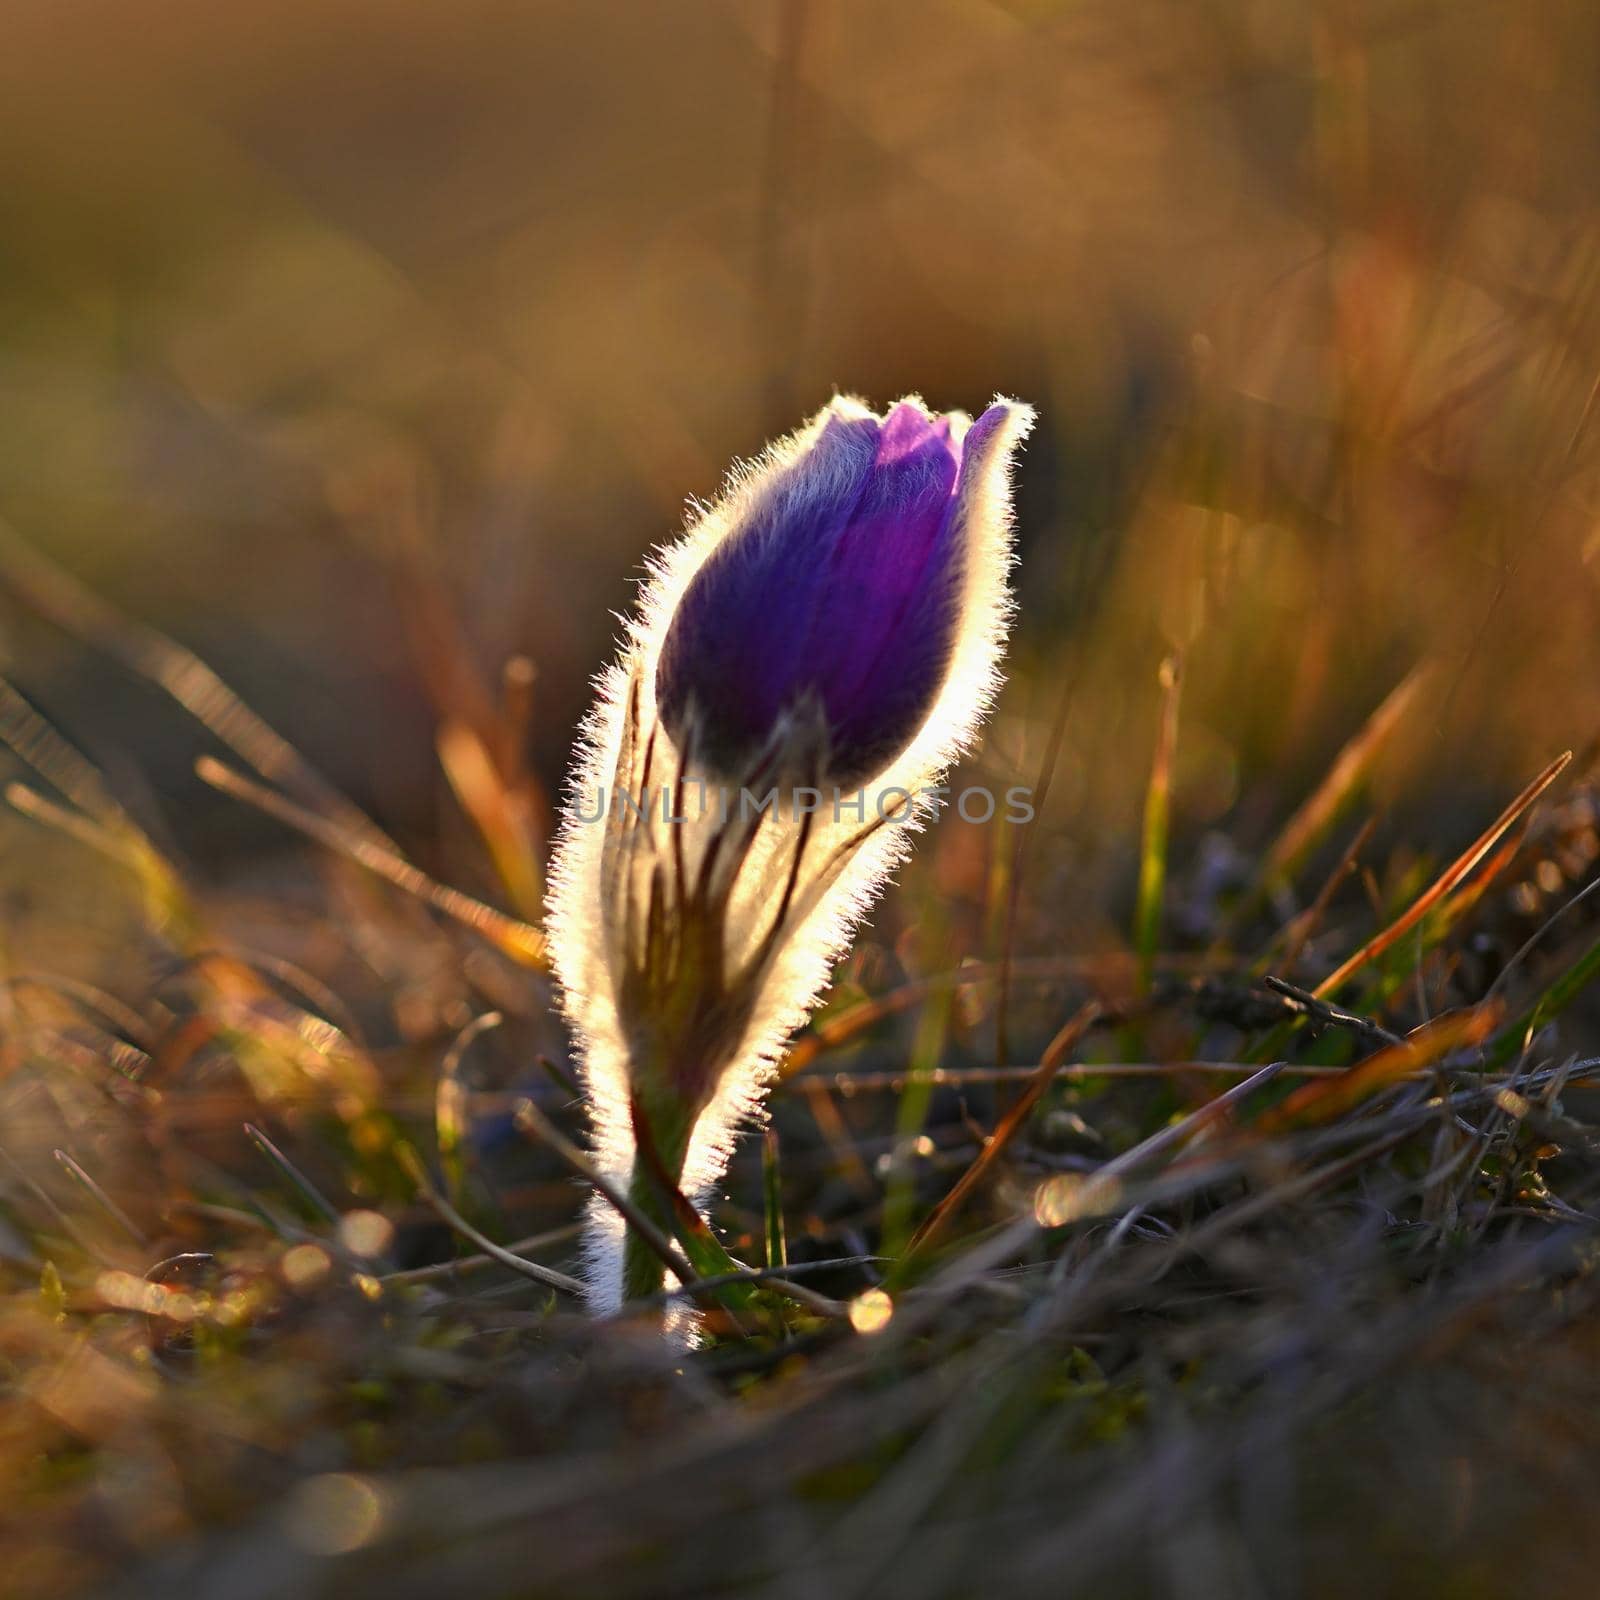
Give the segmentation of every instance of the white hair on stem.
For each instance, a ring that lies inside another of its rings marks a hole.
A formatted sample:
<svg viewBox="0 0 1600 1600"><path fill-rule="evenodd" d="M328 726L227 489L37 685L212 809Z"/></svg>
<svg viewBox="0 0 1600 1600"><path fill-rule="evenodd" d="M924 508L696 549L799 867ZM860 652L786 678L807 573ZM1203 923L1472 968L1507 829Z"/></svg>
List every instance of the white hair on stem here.
<svg viewBox="0 0 1600 1600"><path fill-rule="evenodd" d="M722 919L727 969L745 974L751 1003L718 1055L716 1080L692 1126L678 1186L699 1207L723 1174L740 1129L757 1122L784 1048L828 983L833 963L911 844L925 813L875 827L871 801L864 821L826 806L804 820L769 810L732 842L714 807L695 806L693 752L677 749L657 713L655 669L679 601L706 559L744 522L773 479L805 456L830 420L876 416L857 399L837 398L806 425L731 472L722 499L699 512L682 538L652 554L635 614L627 620L618 658L596 679L596 701L580 732L549 879L549 934L566 1014L575 1033L597 1167L611 1182L626 1190L636 1158L631 1096L650 1064L636 1059L649 1020L625 1015L621 983L651 906L670 904L665 885L708 880L727 894ZM879 797L931 789L972 742L999 686L999 662L1014 609L1007 581L1012 562L1010 460L1034 420L1027 405L997 398L1003 415L962 463L953 515L964 523L953 653L941 689L917 732L868 788ZM586 1279L595 1311L613 1311L622 1300L623 1220L597 1195L591 1203L586 1242ZM618 807L618 794L690 795L673 809L690 820L671 824ZM796 473L797 497L831 494L837 486ZM964 442L971 419L952 413L951 442Z"/></svg>

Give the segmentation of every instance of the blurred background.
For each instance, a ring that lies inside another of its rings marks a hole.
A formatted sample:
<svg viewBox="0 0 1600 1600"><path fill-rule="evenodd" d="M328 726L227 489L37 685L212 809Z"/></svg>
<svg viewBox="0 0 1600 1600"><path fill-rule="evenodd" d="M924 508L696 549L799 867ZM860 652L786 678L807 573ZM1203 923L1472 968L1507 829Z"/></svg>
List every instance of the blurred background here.
<svg viewBox="0 0 1600 1600"><path fill-rule="evenodd" d="M1476 811L1599 725L1594 386L1600 367L1600 26L1588 4L1248 3L925 0L910 5L283 0L252 7L10 6L0 112L0 506L15 532L115 603L197 651L315 764L437 867L452 808L433 751L438 716L483 705L512 655L537 668L527 761L551 789L643 557L743 457L841 391L977 409L997 390L1035 401L1043 417L1021 473L1021 621L996 758L1031 772L1065 686L1075 688L1049 821L1086 844L1076 872L1123 871L1117 848L1147 776L1161 656L1182 646L1187 680L1175 804L1180 832L1228 818L1248 844L1417 662L1438 662L1412 733L1377 765L1384 797ZM285 838L191 779L195 734L165 701L25 607L0 598L3 668L92 755L173 846L210 865ZM5 820L0 850L34 835Z"/></svg>

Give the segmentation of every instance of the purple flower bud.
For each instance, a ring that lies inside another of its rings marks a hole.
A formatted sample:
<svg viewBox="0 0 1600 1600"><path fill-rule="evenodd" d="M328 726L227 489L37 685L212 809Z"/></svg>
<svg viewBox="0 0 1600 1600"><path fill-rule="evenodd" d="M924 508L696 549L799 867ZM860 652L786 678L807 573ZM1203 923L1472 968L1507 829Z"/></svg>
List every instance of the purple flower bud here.
<svg viewBox="0 0 1600 1600"><path fill-rule="evenodd" d="M911 846L912 826L884 827L883 796L927 794L973 740L994 696L1011 609L1011 456L1033 422L1031 407L999 400L974 423L905 400L882 418L845 398L732 476L728 494L654 557L638 606L584 728L551 875L550 946L578 1042L599 1170L664 1227L679 1214L670 1188L700 1205L725 1169L740 1126L757 1117L787 1039L823 990L853 928ZM591 1211L588 1279L599 1310L661 1287L661 1260L606 1204ZM854 790L876 776L886 785L875 812L744 806L751 784L765 801L785 786ZM741 790L737 813L689 787L707 778ZM657 824L651 796L671 786L675 799Z"/></svg>
<svg viewBox="0 0 1600 1600"><path fill-rule="evenodd" d="M949 673L958 634L972 502L965 478L983 469L989 439L1010 413L1003 404L991 408L960 438L949 416L932 417L918 403L903 401L883 420L836 409L798 457L758 483L739 524L724 537L686 587L667 631L657 666L657 702L662 719L678 747L691 739L698 764L720 778L738 783L761 758L788 717L799 731L820 720L826 754L817 781L852 789L885 769L919 732Z"/></svg>

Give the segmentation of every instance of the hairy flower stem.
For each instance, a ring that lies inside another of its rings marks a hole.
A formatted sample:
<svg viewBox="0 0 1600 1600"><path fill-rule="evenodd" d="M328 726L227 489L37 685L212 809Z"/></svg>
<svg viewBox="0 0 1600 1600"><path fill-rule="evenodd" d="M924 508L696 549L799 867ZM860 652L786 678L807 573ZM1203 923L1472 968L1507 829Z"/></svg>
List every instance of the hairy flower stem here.
<svg viewBox="0 0 1600 1600"><path fill-rule="evenodd" d="M637 1098L632 1108L635 1137L635 1153L628 1189L628 1200L669 1239L678 1233L675 1197L683 1171L693 1119L682 1116L682 1111L659 1105L653 1118ZM666 1268L658 1252L635 1230L628 1228L623 1246L623 1301L649 1297L662 1291Z"/></svg>

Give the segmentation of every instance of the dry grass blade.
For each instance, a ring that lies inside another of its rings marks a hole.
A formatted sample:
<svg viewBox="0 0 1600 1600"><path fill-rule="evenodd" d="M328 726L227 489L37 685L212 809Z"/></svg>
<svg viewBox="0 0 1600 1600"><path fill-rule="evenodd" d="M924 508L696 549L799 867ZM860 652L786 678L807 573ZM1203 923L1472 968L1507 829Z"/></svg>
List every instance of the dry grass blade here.
<svg viewBox="0 0 1600 1600"><path fill-rule="evenodd" d="M11 683L0 677L0 740L78 808L104 826L133 828L133 824L107 788L96 768L53 727Z"/></svg>
<svg viewBox="0 0 1600 1600"><path fill-rule="evenodd" d="M28 765L71 802L71 808L61 806L17 781L8 784L4 792L8 803L21 814L55 828L131 870L139 881L153 922L192 923L192 911L176 869L112 795L94 765L57 732L14 686L0 677L0 742L10 747Z"/></svg>
<svg viewBox="0 0 1600 1600"><path fill-rule="evenodd" d="M31 989L58 996L88 1012L148 1055L155 1041L149 1022L139 1013L99 987L59 973L35 971L12 973L0 981L9 992Z"/></svg>
<svg viewBox="0 0 1600 1600"><path fill-rule="evenodd" d="M246 705L203 660L184 647L145 624L125 616L48 559L0 519L0 579L38 613L163 689L174 701L264 778L302 796L337 820L348 831L388 846L389 841L364 814L315 771L299 752Z"/></svg>
<svg viewBox="0 0 1600 1600"><path fill-rule="evenodd" d="M243 1128L246 1136L261 1154L286 1177L292 1186L324 1219L337 1228L341 1219L340 1213L264 1131L252 1124L246 1123Z"/></svg>
<svg viewBox="0 0 1600 1600"><path fill-rule="evenodd" d="M1386 1044L1400 1043L1400 1036L1383 1027L1371 1018L1318 999L1314 994L1273 975L1264 978L1264 985L1289 1000L1297 1012L1323 1025L1349 1029Z"/></svg>
<svg viewBox="0 0 1600 1600"><path fill-rule="evenodd" d="M499 1254L480 1253L415 1268L394 1271L381 1275L381 1282L397 1284L423 1284L451 1280L457 1276L479 1271L500 1261ZM570 1243L580 1237L581 1225L574 1224L547 1230L514 1241L502 1248L522 1258L522 1252Z"/></svg>
<svg viewBox="0 0 1600 1600"><path fill-rule="evenodd" d="M419 1156L407 1144L396 1145L396 1156L416 1185L419 1196L452 1228L476 1245L479 1251L501 1265L526 1278L571 1296L582 1298L587 1291L580 1281L558 1271L527 1260L490 1240L465 1219L433 1185Z"/></svg>
<svg viewBox="0 0 1600 1600"><path fill-rule="evenodd" d="M146 1234L73 1157L63 1150L57 1148L53 1153L54 1158L62 1167L100 1206L137 1245L144 1246L149 1242Z"/></svg>
<svg viewBox="0 0 1600 1600"><path fill-rule="evenodd" d="M0 1164L31 1193L72 1241L91 1259L104 1264L104 1258L95 1245L50 1195L9 1153L4 1147L0 1147Z"/></svg>
<svg viewBox="0 0 1600 1600"><path fill-rule="evenodd" d="M442 885L389 848L302 807L290 799L224 766L212 758L202 757L195 765L201 779L223 792L252 805L370 871L480 935L522 965L544 970L547 964L545 935L538 929L498 911L462 892Z"/></svg>
<svg viewBox="0 0 1600 1600"><path fill-rule="evenodd" d="M105 822L52 800L21 782L11 781L3 790L5 801L22 816L57 831L130 871L140 884L152 924L165 929L169 923L193 931L193 912L177 873L137 826L121 815L112 815Z"/></svg>
<svg viewBox="0 0 1600 1600"><path fill-rule="evenodd" d="M127 838L86 814L52 800L24 783L13 781L6 784L3 792L6 802L22 816L59 832L109 859L131 867L135 863Z"/></svg>
<svg viewBox="0 0 1600 1600"><path fill-rule="evenodd" d="M1537 801L1573 759L1570 750L1552 761L1505 809L1488 829L1435 880L1397 919L1344 962L1312 991L1317 998L1327 998L1356 972L1386 952L1415 927L1474 871L1508 830Z"/></svg>
<svg viewBox="0 0 1600 1600"><path fill-rule="evenodd" d="M1078 1011L1051 1040L1025 1088L974 1161L910 1239L904 1258L908 1259L937 1239L990 1169L1003 1154L1065 1062L1068 1054L1079 1044L1101 1015L1100 1005L1092 1000Z"/></svg>
<svg viewBox="0 0 1600 1600"><path fill-rule="evenodd" d="M1263 972L1270 963L1274 952L1282 947L1284 966L1292 969L1325 915L1337 889L1356 868L1360 857L1376 830L1377 818L1369 817L1357 831L1311 903L1280 930L1254 966L1254 971Z"/></svg>
<svg viewBox="0 0 1600 1600"><path fill-rule="evenodd" d="M524 797L504 780L487 746L467 722L458 718L442 722L436 737L437 757L457 800L475 826L514 905L524 917L538 916L543 898L543 879Z"/></svg>
<svg viewBox="0 0 1600 1600"><path fill-rule="evenodd" d="M1337 1080L1303 1086L1260 1120L1256 1127L1265 1134L1283 1128L1324 1122L1343 1114L1386 1087L1416 1076L1451 1052L1478 1045L1492 1033L1502 1013L1497 1005L1487 1005L1442 1018L1347 1069Z"/></svg>
<svg viewBox="0 0 1600 1600"><path fill-rule="evenodd" d="M781 1067L781 1078L788 1079L803 1071L824 1053L863 1033L880 1021L914 1008L944 987L939 979L922 979L905 984L886 994L862 1001L841 1011L795 1041Z"/></svg>
<svg viewBox="0 0 1600 1600"><path fill-rule="evenodd" d="M1108 964L1100 958L1046 957L992 964L977 962L966 963L958 970L913 979L885 993L847 1006L801 1035L793 1043L780 1069L784 1082L801 1073L824 1054L849 1042L885 1019L913 1009L927 999L946 992L1022 978L1056 978L1077 975L1092 979L1104 976Z"/></svg>
<svg viewBox="0 0 1600 1600"><path fill-rule="evenodd" d="M1342 814L1371 770L1379 754L1403 722L1434 670L1430 662L1422 662L1412 669L1370 715L1365 723L1341 750L1317 788L1289 819L1265 854L1258 880L1258 893L1288 880Z"/></svg>
<svg viewBox="0 0 1600 1600"><path fill-rule="evenodd" d="M1258 1089L1273 1081L1285 1071L1286 1064L1278 1060L1253 1071L1250 1076L1166 1127L1160 1129L1136 1145L1097 1168L1090 1178L1091 1183L1115 1182L1152 1159L1188 1141L1225 1116Z"/></svg>
<svg viewBox="0 0 1600 1600"><path fill-rule="evenodd" d="M821 1077L803 1080L801 1087L827 1087L847 1098L858 1094L903 1092L909 1081L918 1077L940 1087L960 1088L988 1084L1029 1084L1040 1072L1039 1064L1022 1066L936 1069L930 1073L917 1074L908 1070L839 1073L824 1081ZM1098 1080L1198 1076L1248 1077L1259 1070L1259 1063L1195 1060L1103 1062L1063 1065L1055 1071L1054 1081L1081 1083ZM1317 1078L1338 1076L1347 1069L1332 1065L1288 1064L1282 1070L1285 1077Z"/></svg>
<svg viewBox="0 0 1600 1600"><path fill-rule="evenodd" d="M844 1180L850 1185L859 1199L869 1204L877 1203L879 1187L857 1149L828 1085L818 1076L800 1079L795 1087L804 1097L812 1118ZM780 1083L779 1092L785 1087Z"/></svg>
<svg viewBox="0 0 1600 1600"><path fill-rule="evenodd" d="M783 1266L749 1268L703 1277L690 1291L681 1287L662 1291L660 1299L681 1299L692 1294L702 1294L722 1288L741 1286L763 1286L776 1289L831 1320L847 1320L849 1313L846 1305L794 1281L797 1275L839 1270L846 1267L869 1265L883 1259L875 1256L848 1256Z"/></svg>
<svg viewBox="0 0 1600 1600"><path fill-rule="evenodd" d="M1250 1076L1171 1125L1161 1129L1088 1174L1062 1174L1040 1184L1032 1210L988 1236L967 1245L919 1289L908 1311L897 1312L892 1325L903 1339L929 1325L950 1298L978 1282L1017 1254L1044 1230L1115 1212L1124 1202L1124 1178L1148 1162L1202 1133L1254 1092L1274 1080L1286 1069L1281 1061L1253 1069ZM1191 1177L1182 1187L1187 1191L1201 1186Z"/></svg>

